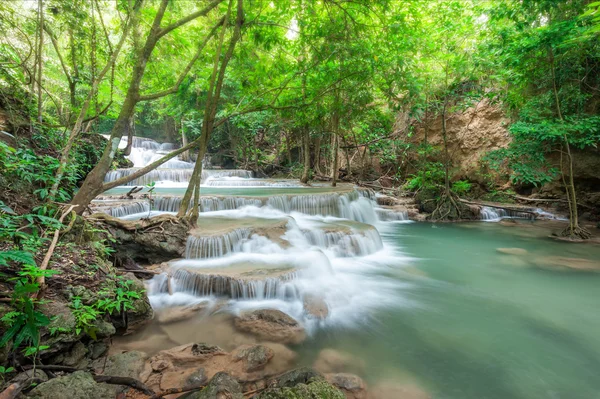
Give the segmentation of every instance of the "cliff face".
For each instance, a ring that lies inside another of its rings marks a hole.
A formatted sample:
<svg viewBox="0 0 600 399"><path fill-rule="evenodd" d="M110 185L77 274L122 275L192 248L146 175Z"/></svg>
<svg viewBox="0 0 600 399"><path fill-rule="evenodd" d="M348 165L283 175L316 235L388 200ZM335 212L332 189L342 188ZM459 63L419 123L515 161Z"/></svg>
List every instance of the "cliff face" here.
<svg viewBox="0 0 600 399"><path fill-rule="evenodd" d="M448 115L446 123L449 153L452 161L452 165L456 178L465 178L475 181L480 180L480 160L489 151L505 147L509 144L511 139L507 128L509 122L500 106L491 104L487 99L461 112ZM407 141L413 144L421 143L425 141L437 147L443 148L442 125L442 118L438 116L427 124L418 125L411 137L406 137Z"/></svg>

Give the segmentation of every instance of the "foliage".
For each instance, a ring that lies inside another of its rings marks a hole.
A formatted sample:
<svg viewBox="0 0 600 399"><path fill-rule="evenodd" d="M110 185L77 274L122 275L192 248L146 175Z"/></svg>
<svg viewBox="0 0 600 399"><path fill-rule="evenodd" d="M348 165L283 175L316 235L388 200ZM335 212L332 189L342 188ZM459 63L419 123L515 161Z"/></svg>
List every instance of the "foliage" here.
<svg viewBox="0 0 600 399"><path fill-rule="evenodd" d="M141 298L141 293L136 291L132 286L133 282L130 280L126 280L121 277L117 277L114 281L108 280L97 294L98 296L97 300L90 304L83 303L81 297L73 297L70 306L73 314L76 320L76 326L75 333L79 334L83 331L95 340L97 328L96 325L97 320L101 319L107 315L113 315L120 314L134 308L133 301Z"/></svg>
<svg viewBox="0 0 600 399"><path fill-rule="evenodd" d="M459 180L455 182L454 181L451 188L453 192L460 196L467 194L468 194L472 187L472 184L465 180Z"/></svg>
<svg viewBox="0 0 600 399"><path fill-rule="evenodd" d="M6 346L12 339L12 347L15 351L23 344L27 345L24 350L25 356L36 355L39 350L43 349L40 345L40 329L50 323L50 319L35 307L40 303L33 294L38 292L40 287L38 281L40 277L48 277L57 273L51 270L41 270L34 263L31 254L21 251L8 251L0 254L0 265L5 266L7 259L21 263L21 267L16 276L8 280L15 283L10 304L16 310L6 313L0 320L7 325L8 329L0 340L0 347Z"/></svg>

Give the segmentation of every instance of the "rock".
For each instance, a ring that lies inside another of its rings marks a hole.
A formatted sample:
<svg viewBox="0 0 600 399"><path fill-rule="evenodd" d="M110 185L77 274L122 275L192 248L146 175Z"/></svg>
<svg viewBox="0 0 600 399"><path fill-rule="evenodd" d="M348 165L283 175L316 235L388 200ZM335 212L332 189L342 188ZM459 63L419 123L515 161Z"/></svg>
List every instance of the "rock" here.
<svg viewBox="0 0 600 399"><path fill-rule="evenodd" d="M234 361L242 361L244 365L243 368L245 372L251 372L263 369L274 355L274 351L266 346L260 345L245 345L236 349L232 354Z"/></svg>
<svg viewBox="0 0 600 399"><path fill-rule="evenodd" d="M306 337L304 330L297 321L281 311L272 309L263 309L244 313L234 319L234 324L237 329L257 336L263 339L275 342L298 344L304 341Z"/></svg>
<svg viewBox="0 0 600 399"><path fill-rule="evenodd" d="M345 395L347 399L368 399L368 397L366 385L363 380L359 377L353 374L341 373L336 374L326 374L325 377L328 382L342 391Z"/></svg>
<svg viewBox="0 0 600 399"><path fill-rule="evenodd" d="M365 365L363 359L359 359L350 354L331 349L323 349L312 366L318 371L325 374L334 373L342 373L351 371L360 373L360 372L364 371Z"/></svg>
<svg viewBox="0 0 600 399"><path fill-rule="evenodd" d="M34 370L28 370L24 372L17 374L14 378L10 380L10 383L17 383L22 384L27 382L33 379L38 380L38 382L45 382L49 379L47 374L43 370L36 369L34 374Z"/></svg>
<svg viewBox="0 0 600 399"><path fill-rule="evenodd" d="M496 251L503 254L514 255L524 255L528 254L528 250L521 248L497 248Z"/></svg>
<svg viewBox="0 0 600 399"><path fill-rule="evenodd" d="M329 314L329 309L327 304L322 297L314 296L316 295L305 295L303 303L304 312L311 318L322 320L326 318Z"/></svg>
<svg viewBox="0 0 600 399"><path fill-rule="evenodd" d="M587 272L600 272L600 261L581 258L573 258L558 256L547 256L534 259L533 262L536 266L544 268L555 269L569 270Z"/></svg>
<svg viewBox="0 0 600 399"><path fill-rule="evenodd" d="M277 385L266 390L257 395L255 399L346 399L343 393L323 379L324 378L314 371L308 372L309 369L299 369L291 371L291 375L302 376L296 384L291 384L296 378L288 379L288 384L282 385ZM314 375L303 382L302 380L310 375Z"/></svg>
<svg viewBox="0 0 600 399"><path fill-rule="evenodd" d="M93 365L97 373L103 372L102 374L114 376L129 377L139 379L148 358L147 354L143 352L133 351L122 353L109 356L105 363L104 359L98 359Z"/></svg>
<svg viewBox="0 0 600 399"><path fill-rule="evenodd" d="M124 275L126 280L132 281L130 288L141 294L139 299L133 299L132 304L134 308L127 311L127 317L124 318L119 315L112 318L112 323L125 335L131 334L148 322L153 318L154 314L147 295L144 284L143 282L135 277L133 273L128 273ZM126 323L122 322L126 319Z"/></svg>
<svg viewBox="0 0 600 399"><path fill-rule="evenodd" d="M95 360L106 354L108 350L108 346L106 343L102 342L93 342L89 344L88 349L92 360Z"/></svg>
<svg viewBox="0 0 600 399"><path fill-rule="evenodd" d="M199 368L191 374L188 377L186 381L186 385L193 386L199 386L205 383L208 379L204 368Z"/></svg>
<svg viewBox="0 0 600 399"><path fill-rule="evenodd" d="M287 387L293 387L301 383L307 384L311 380L317 378L321 378L322 380L322 375L313 369L306 367L302 367L287 372L279 376L274 383L274 385L280 388Z"/></svg>
<svg viewBox="0 0 600 399"><path fill-rule="evenodd" d="M224 372L219 372L212 378L207 386L203 390L187 394L180 397L182 399L244 399L244 395L242 393L241 387L237 381L230 375Z"/></svg>
<svg viewBox="0 0 600 399"><path fill-rule="evenodd" d="M95 322L93 326L95 329L95 333L97 338L99 339L103 338L107 338L115 334L116 330L114 326L110 323L104 320L100 319Z"/></svg>
<svg viewBox="0 0 600 399"><path fill-rule="evenodd" d="M210 346L202 343L198 344L194 343L180 346L166 350L160 352L146 361L144 370L140 376L140 380L146 383L156 390L162 390L177 387L185 386L188 379L198 378L201 374L208 378L212 377L219 371L224 371L231 362L227 353L217 346Z"/></svg>
<svg viewBox="0 0 600 399"><path fill-rule="evenodd" d="M114 399L115 395L113 389L105 384L99 384L95 382L91 374L83 371L78 371L68 375L52 379L35 387L28 395L29 398L36 399L63 399L67 398L80 399Z"/></svg>
<svg viewBox="0 0 600 399"><path fill-rule="evenodd" d="M71 367L75 366L82 361L88 352L88 350L82 342L78 341L74 345L69 353L64 357L63 364L67 366L71 366Z"/></svg>
<svg viewBox="0 0 600 399"><path fill-rule="evenodd" d="M57 354L64 359L64 352L68 351L73 345L73 343L78 342L81 334L76 334L75 330L76 326L76 320L71 310L65 303L57 301L51 301L40 306L41 311L51 319L50 323L47 327L47 331L55 331L54 335L50 336L46 333L42 336L41 345L50 347L41 352L42 357L48 357ZM57 363L55 359L54 363Z"/></svg>

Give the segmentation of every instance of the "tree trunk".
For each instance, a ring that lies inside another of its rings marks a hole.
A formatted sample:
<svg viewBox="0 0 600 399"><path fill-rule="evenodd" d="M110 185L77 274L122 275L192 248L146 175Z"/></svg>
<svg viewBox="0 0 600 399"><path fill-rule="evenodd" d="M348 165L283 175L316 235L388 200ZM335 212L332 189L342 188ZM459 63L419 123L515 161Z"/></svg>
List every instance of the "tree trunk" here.
<svg viewBox="0 0 600 399"><path fill-rule="evenodd" d="M128 156L131 154L132 147L134 134L135 134L135 114L132 114L129 120L127 127L127 145L123 152L123 155Z"/></svg>
<svg viewBox="0 0 600 399"><path fill-rule="evenodd" d="M314 168L315 172L318 176L322 174L320 168L321 148L321 136L322 135L318 134L315 140L314 146L315 150L314 161Z"/></svg>
<svg viewBox="0 0 600 399"><path fill-rule="evenodd" d="M241 28L244 22L243 0L237 0L237 13L235 29L224 57L219 66L224 38L227 25L231 11L233 0L230 0L229 5L228 13L223 24L216 53L214 60L213 70L209 85L200 140L199 151L191 181L185 193L177 216L182 217L187 214L191 198L193 193L194 199L191 210L190 221L194 226L197 222L199 211L200 183L202 168L202 160L206 153L208 145L214 126L216 113L227 66L232 56L236 45L241 35Z"/></svg>
<svg viewBox="0 0 600 399"><path fill-rule="evenodd" d="M450 158L449 160L449 155L447 139L446 111L447 105L447 101L448 100L444 99L444 104L442 110L442 134L444 146L444 170L445 174L444 178L445 186L445 192L448 196L450 193L449 167Z"/></svg>
<svg viewBox="0 0 600 399"><path fill-rule="evenodd" d="M182 145L183 147L187 146L188 142L187 136L185 133L184 124L184 120L182 117L181 122L181 131ZM188 162L190 161L190 157L189 150L184 152L181 155L181 159L184 161Z"/></svg>
<svg viewBox="0 0 600 399"><path fill-rule="evenodd" d="M223 0L215 0L208 4L205 8L187 16L161 29L161 22L168 4L169 0L162 0L160 4L143 47L138 53L135 61L129 86L120 113L112 130L111 135L100 160L84 181L82 186L73 199L72 203L78 205L77 212L82 213L93 198L103 190L102 183L105 175L109 171L121 138L125 132L130 118L133 114L137 103L142 100L152 100L175 92L200 54L197 52L180 76L176 84L173 88L149 95L140 96L140 85L149 59L160 38L180 26L200 16L205 15ZM221 21L205 39L198 51L200 51L221 23ZM135 2L138 6L141 2Z"/></svg>
<svg viewBox="0 0 600 399"><path fill-rule="evenodd" d="M291 165L292 163L291 148L291 144L290 137L291 131L289 130L285 132L286 144L286 149L287 155L288 165Z"/></svg>
<svg viewBox="0 0 600 399"><path fill-rule="evenodd" d="M43 41L44 37L43 32L44 19L43 0L38 0L39 23L38 56L38 75L37 80L38 84L37 87L38 109L38 122L42 123L43 119L42 114L42 95L43 61Z"/></svg>
<svg viewBox="0 0 600 399"><path fill-rule="evenodd" d="M334 113L332 126L333 124L332 142L332 167L331 171L332 187L334 187L337 185L338 171L338 145L339 137L338 139L339 127L339 116L336 110Z"/></svg>
<svg viewBox="0 0 600 399"><path fill-rule="evenodd" d="M304 184L307 184L309 180L310 168L310 129L305 125L302 129L302 138L303 146L304 162L303 160L304 166L303 171L300 182Z"/></svg>

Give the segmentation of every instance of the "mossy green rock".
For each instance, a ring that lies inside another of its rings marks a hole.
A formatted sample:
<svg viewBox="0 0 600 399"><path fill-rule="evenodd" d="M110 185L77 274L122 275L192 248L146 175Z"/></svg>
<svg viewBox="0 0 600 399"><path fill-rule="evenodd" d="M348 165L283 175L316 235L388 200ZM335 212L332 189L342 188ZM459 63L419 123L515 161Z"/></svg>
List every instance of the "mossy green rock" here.
<svg viewBox="0 0 600 399"><path fill-rule="evenodd" d="M220 372L215 374L209 383L204 389L181 396L180 399L219 399L223 398L234 399L244 399L244 395L242 393L242 389L238 382L230 375L224 372Z"/></svg>
<svg viewBox="0 0 600 399"><path fill-rule="evenodd" d="M257 396L257 399L346 399L345 395L339 390L325 381L319 378L315 378L307 384L298 384L291 388L273 388L263 392Z"/></svg>
<svg viewBox="0 0 600 399"><path fill-rule="evenodd" d="M37 399L63 399L67 398L76 399L113 399L115 396L114 392L107 384L97 384L90 373L79 371L65 376L52 379L35 387L28 395L28 398Z"/></svg>

